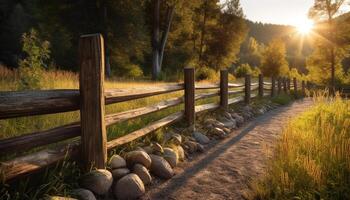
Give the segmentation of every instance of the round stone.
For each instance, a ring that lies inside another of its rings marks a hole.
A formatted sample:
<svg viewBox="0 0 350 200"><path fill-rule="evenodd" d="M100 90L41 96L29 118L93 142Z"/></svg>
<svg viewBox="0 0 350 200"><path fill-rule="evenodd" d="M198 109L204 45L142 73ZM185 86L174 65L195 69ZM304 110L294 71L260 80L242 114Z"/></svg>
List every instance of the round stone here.
<svg viewBox="0 0 350 200"><path fill-rule="evenodd" d="M147 184L151 183L152 179L152 178L148 170L143 165L139 164L135 164L132 171L134 172L132 173L134 173L139 176L139 177L146 186Z"/></svg>
<svg viewBox="0 0 350 200"><path fill-rule="evenodd" d="M117 180L130 173L130 170L127 168L116 168L118 169L113 169L112 171L112 175L115 181L116 180Z"/></svg>
<svg viewBox="0 0 350 200"><path fill-rule="evenodd" d="M136 174L132 173L130 174L129 174L120 179L115 185L113 189L114 196L115 195L118 199L119 200L123 200L136 199L140 197L145 193L145 189L144 185L142 181Z"/></svg>
<svg viewBox="0 0 350 200"><path fill-rule="evenodd" d="M118 155L113 155L110 159L109 164L112 170L113 169L120 168L124 168L126 167L126 163L125 159Z"/></svg>
<svg viewBox="0 0 350 200"><path fill-rule="evenodd" d="M152 173L160 178L166 179L170 179L174 174L173 170L170 165L163 157L151 154L150 156L152 161L151 168L150 168Z"/></svg>
<svg viewBox="0 0 350 200"><path fill-rule="evenodd" d="M98 169L90 172L84 175L80 178L79 185L83 188L87 189L95 193L95 194L102 195L107 193L112 184L113 180L112 173L107 170L102 169Z"/></svg>
<svg viewBox="0 0 350 200"><path fill-rule="evenodd" d="M168 162L171 166L173 168L177 166L179 158L177 152L170 148L164 148L164 153L163 155L164 159L168 161Z"/></svg>
<svg viewBox="0 0 350 200"><path fill-rule="evenodd" d="M146 152L142 151L130 151L132 152L128 152L126 156L126 162L129 168L131 168L135 165L133 164L141 164L147 168L149 168L151 165L151 159L149 155Z"/></svg>

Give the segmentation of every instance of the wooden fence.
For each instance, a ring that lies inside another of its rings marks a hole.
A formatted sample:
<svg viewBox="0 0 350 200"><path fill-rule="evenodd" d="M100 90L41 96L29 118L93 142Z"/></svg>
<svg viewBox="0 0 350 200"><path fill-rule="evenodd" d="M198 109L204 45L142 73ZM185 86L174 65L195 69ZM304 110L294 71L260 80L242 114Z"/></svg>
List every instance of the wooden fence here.
<svg viewBox="0 0 350 200"><path fill-rule="evenodd" d="M104 90L104 45L102 36L98 34L81 36L79 44L80 86L79 90L57 90L10 92L0 92L0 119L66 112L80 110L80 121L63 126L44 131L37 132L16 137L0 140L0 155L4 156L13 153L20 153L35 148L68 140L69 142L50 149L45 149L9 160L1 163L0 169L5 181L13 179L43 168L62 160L68 157L82 161L84 168L89 169L92 165L98 168L105 168L108 151L118 146L123 145L165 126L184 118L190 128L195 125L195 115L201 112L219 108L228 109L228 105L240 102L248 104L253 97L266 95L273 96L284 91L289 93L291 88L289 79L278 77L276 89L276 81L273 77L270 82L265 82L260 74L258 83L251 83L251 77L246 75L244 84L234 84L228 82L228 70L220 70L220 84L195 84L195 70L191 68L184 68L184 84L171 84L149 88L131 89L116 89ZM177 112L126 135L107 142L106 128L114 124L159 111L178 105L184 103L184 111ZM184 97L169 99L153 105L113 114L105 115L105 105L174 92L184 90ZM195 106L195 101L220 95L220 102ZM211 92L196 94L196 91L210 89ZM293 79L294 87L297 92L297 80ZM305 83L302 81L302 92L305 92ZM230 94L239 97L229 98Z"/></svg>

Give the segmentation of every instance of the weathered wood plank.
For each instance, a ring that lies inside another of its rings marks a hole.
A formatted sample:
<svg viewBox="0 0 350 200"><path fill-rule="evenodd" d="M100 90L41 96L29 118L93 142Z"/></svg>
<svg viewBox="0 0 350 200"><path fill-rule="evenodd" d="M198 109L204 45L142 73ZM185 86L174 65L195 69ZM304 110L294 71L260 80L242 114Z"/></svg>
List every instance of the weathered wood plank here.
<svg viewBox="0 0 350 200"><path fill-rule="evenodd" d="M220 71L220 105L223 109L227 110L228 106L228 70L226 69Z"/></svg>
<svg viewBox="0 0 350 200"><path fill-rule="evenodd" d="M184 116L183 112L178 112L172 114L145 127L141 129L135 131L126 135L113 140L107 142L107 149L110 150L120 145L122 145L128 143L146 135L150 133L155 131L160 128L175 122L180 119Z"/></svg>
<svg viewBox="0 0 350 200"><path fill-rule="evenodd" d="M73 111L79 109L79 90L43 90L41 91L22 91L0 92L0 119L43 114L57 113L60 112Z"/></svg>
<svg viewBox="0 0 350 200"><path fill-rule="evenodd" d="M263 75L261 74L259 74L259 86L258 93L259 97L263 97L263 94L264 90L263 92L264 86Z"/></svg>
<svg viewBox="0 0 350 200"><path fill-rule="evenodd" d="M181 84L175 84L177 85L171 84L173 85L155 86L157 87L145 88L138 88L118 89L110 89L105 92L105 94L106 104L110 104L128 101L152 96L164 94L179 91L184 89L184 86Z"/></svg>
<svg viewBox="0 0 350 200"><path fill-rule="evenodd" d="M244 101L247 105L248 104L250 103L251 89L251 77L250 75L246 75L245 78L245 92Z"/></svg>
<svg viewBox="0 0 350 200"><path fill-rule="evenodd" d="M59 146L55 148L46 149L44 150L20 157L18 157L12 160L3 162L0 163L0 175L4 176L0 178L5 181L13 179L31 173L58 162L75 155L78 155L80 147L78 143L72 143L67 145L67 144Z"/></svg>
<svg viewBox="0 0 350 200"><path fill-rule="evenodd" d="M185 117L186 121L188 124L188 126L193 126L195 122L195 76L195 72L194 68L185 68L184 71L185 92Z"/></svg>
<svg viewBox="0 0 350 200"><path fill-rule="evenodd" d="M29 149L46 145L58 142L80 136L81 131L79 121L74 123L59 127L43 131L36 132L20 136L0 140L0 155L3 155L7 153L18 152L23 152Z"/></svg>
<svg viewBox="0 0 350 200"><path fill-rule="evenodd" d="M90 35L84 35L80 37L79 44L79 49L80 83L80 114L81 122L80 120L81 128L81 155L84 167L87 171L93 167L101 169L106 168L107 156L107 151L106 146L107 138L106 134L105 117L104 81L105 68L104 47L104 42L101 34L94 34Z"/></svg>

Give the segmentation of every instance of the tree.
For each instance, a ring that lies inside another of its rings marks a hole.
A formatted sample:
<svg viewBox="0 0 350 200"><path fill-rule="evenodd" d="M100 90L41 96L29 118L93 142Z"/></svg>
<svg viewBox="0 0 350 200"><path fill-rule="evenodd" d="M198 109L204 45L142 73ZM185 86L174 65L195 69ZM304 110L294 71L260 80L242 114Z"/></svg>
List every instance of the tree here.
<svg viewBox="0 0 350 200"><path fill-rule="evenodd" d="M19 66L19 73L20 77L19 82L19 86L18 84L20 90L33 89L41 89L42 70L47 66L46 62L50 57L49 42L40 40L37 32L35 29L31 29L29 33L24 33L22 37L23 43L23 50L27 55L26 59L20 60Z"/></svg>
<svg viewBox="0 0 350 200"><path fill-rule="evenodd" d="M319 34L325 39L321 42L328 44L326 45L321 45L326 49L320 50L315 50L319 52L314 52L314 56L318 54L324 57L324 61L328 62L330 65L331 78L329 79L331 80L329 85L332 93L336 92L335 91L335 79L337 60L337 53L339 46L338 39L338 31L335 25L335 18L339 14L341 6L345 3L346 0L315 0L313 7L310 9L309 14L310 17L319 22L321 21L325 21L325 23L322 23L322 31L319 31ZM317 64L314 61L313 64Z"/></svg>
<svg viewBox="0 0 350 200"><path fill-rule="evenodd" d="M170 28L173 18L175 7L174 5L169 5L167 9L166 19L165 24L166 24L160 39L160 0L153 0L154 4L154 9L153 14L154 12L153 21L152 42L152 50L153 54L152 65L152 77L154 80L158 78L161 71L161 70L166 42L169 34Z"/></svg>
<svg viewBox="0 0 350 200"><path fill-rule="evenodd" d="M285 44L280 40L272 40L265 49L262 55L262 62L261 69L262 73L266 76L280 76L287 75L287 74L289 70L288 63L286 59L286 51Z"/></svg>
<svg viewBox="0 0 350 200"><path fill-rule="evenodd" d="M239 66L235 69L234 74L237 78L241 78L247 76L245 75L249 75L252 74L252 70L253 71L250 66L249 64L243 64Z"/></svg>

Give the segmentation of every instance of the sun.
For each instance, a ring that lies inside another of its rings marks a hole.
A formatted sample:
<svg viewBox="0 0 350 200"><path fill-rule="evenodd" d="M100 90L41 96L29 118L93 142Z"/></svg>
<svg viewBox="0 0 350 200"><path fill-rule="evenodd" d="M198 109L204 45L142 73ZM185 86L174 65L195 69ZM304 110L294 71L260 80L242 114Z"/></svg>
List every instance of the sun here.
<svg viewBox="0 0 350 200"><path fill-rule="evenodd" d="M306 19L301 22L297 24L296 25L297 30L300 34L305 35L309 34L312 30L314 26L314 22L313 21L309 19Z"/></svg>

